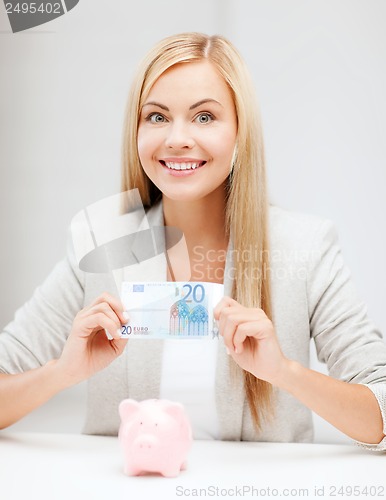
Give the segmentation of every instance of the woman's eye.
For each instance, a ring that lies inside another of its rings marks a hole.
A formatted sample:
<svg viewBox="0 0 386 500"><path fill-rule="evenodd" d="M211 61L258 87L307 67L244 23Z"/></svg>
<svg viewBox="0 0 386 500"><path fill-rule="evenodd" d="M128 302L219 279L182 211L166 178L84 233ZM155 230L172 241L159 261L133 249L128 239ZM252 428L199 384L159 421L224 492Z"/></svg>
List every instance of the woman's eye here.
<svg viewBox="0 0 386 500"><path fill-rule="evenodd" d="M152 123L162 123L165 121L165 117L162 114L158 113L152 113L147 117L147 121L149 121Z"/></svg>
<svg viewBox="0 0 386 500"><path fill-rule="evenodd" d="M210 113L204 112L206 113L201 113L196 117L196 121L197 121L202 124L205 124L211 122L213 119L213 115L210 114Z"/></svg>

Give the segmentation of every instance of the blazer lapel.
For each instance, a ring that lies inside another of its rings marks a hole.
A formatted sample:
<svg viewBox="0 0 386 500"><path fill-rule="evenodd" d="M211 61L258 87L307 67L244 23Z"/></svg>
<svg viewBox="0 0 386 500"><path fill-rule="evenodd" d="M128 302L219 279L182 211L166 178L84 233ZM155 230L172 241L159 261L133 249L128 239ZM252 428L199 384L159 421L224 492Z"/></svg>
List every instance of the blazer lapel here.
<svg viewBox="0 0 386 500"><path fill-rule="evenodd" d="M129 339L126 350L128 397L138 400L159 398L163 345L163 341L159 339L148 340L140 339ZM150 281L165 281L167 276L165 250L164 241L149 241L148 237L143 238L143 233L139 232L133 246L132 250L139 263L123 269L122 276L124 280L145 282ZM153 227L163 227L163 217L162 202L148 209L147 218L141 226L143 230ZM154 244L153 248L147 253L148 249L142 250L141 246L144 242L148 244ZM156 256L143 260L143 257L150 254Z"/></svg>
<svg viewBox="0 0 386 500"><path fill-rule="evenodd" d="M220 432L220 438L223 440L241 440L243 413L245 398L243 371L232 359L226 352L223 339L220 335L217 358L216 377L216 403ZM225 269L224 274L224 295L231 296L233 281L233 248L232 241L230 241L227 252Z"/></svg>

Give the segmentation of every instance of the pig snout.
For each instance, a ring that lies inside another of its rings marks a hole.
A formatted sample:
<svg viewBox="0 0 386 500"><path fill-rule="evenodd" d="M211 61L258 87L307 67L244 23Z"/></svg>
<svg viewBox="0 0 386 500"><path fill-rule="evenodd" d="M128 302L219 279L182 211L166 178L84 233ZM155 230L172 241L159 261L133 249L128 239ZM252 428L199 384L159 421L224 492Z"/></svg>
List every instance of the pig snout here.
<svg viewBox="0 0 386 500"><path fill-rule="evenodd" d="M139 435L135 440L134 439L133 446L136 450L144 452L153 450L159 446L159 440L154 436L150 434Z"/></svg>

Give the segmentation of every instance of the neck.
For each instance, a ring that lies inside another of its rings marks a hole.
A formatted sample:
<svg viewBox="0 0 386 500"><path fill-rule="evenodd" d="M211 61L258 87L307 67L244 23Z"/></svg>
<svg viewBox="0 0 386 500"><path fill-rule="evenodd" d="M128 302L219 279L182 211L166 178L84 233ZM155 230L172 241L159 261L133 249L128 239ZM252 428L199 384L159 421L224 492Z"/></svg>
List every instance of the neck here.
<svg viewBox="0 0 386 500"><path fill-rule="evenodd" d="M226 206L225 193L223 189L220 189L210 195L202 199L191 201L178 201L172 200L164 196L163 199L163 205L165 225L179 228L183 232L188 248L192 248L196 245L202 245L208 247L215 248L226 247L228 239L225 228L225 210Z"/></svg>

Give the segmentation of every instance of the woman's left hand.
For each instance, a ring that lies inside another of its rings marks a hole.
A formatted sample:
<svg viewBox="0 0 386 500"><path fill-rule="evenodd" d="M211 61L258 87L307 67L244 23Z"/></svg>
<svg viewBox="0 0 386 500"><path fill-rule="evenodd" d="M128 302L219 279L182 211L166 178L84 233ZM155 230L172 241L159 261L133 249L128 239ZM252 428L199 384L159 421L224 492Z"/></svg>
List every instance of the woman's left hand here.
<svg viewBox="0 0 386 500"><path fill-rule="evenodd" d="M281 351L273 324L262 309L244 307L235 300L229 297L223 297L214 310L214 317L218 321L219 331L230 354L238 365L245 370L252 373L256 377L274 384L282 375L288 360Z"/></svg>

